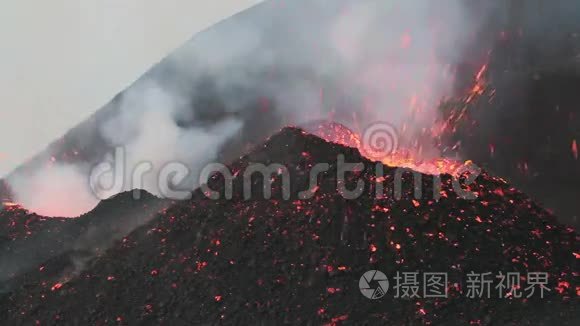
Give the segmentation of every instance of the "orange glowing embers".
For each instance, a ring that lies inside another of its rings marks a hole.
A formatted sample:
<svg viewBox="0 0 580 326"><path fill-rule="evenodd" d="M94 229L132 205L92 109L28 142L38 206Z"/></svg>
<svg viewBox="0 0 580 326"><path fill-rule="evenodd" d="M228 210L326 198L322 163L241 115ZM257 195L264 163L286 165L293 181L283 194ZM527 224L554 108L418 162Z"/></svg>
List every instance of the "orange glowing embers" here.
<svg viewBox="0 0 580 326"><path fill-rule="evenodd" d="M13 202L2 202L1 204L5 207L12 208L16 207L20 207L21 206L17 203Z"/></svg>
<svg viewBox="0 0 580 326"><path fill-rule="evenodd" d="M57 283L55 284L51 287L51 291L55 291L60 289L63 285L62 283Z"/></svg>
<svg viewBox="0 0 580 326"><path fill-rule="evenodd" d="M441 157L439 158L423 159L418 151L399 149L392 153L385 155L380 161L386 165L394 167L401 167L408 168L423 173L435 175L440 174L455 174L459 168L469 163ZM317 136L329 142L335 143L346 146L356 148L364 155L365 151L361 140L361 136L342 124L334 122L324 121L313 127L308 128L308 132ZM370 158L369 159L374 160L377 158Z"/></svg>

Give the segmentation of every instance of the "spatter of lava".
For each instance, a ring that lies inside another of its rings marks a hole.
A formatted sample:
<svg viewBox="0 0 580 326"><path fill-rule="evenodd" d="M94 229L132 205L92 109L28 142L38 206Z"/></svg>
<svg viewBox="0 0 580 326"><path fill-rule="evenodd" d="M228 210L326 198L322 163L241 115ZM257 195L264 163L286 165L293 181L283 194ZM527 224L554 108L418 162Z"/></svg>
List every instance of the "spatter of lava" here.
<svg viewBox="0 0 580 326"><path fill-rule="evenodd" d="M359 134L342 124L332 121L321 120L309 123L303 126L303 129L309 133L317 136L327 141L343 145L349 147L360 148L361 144L361 140Z"/></svg>
<svg viewBox="0 0 580 326"><path fill-rule="evenodd" d="M380 161L388 166L408 168L422 173L435 175L442 174L449 174L453 175L459 172L461 167L471 165L470 161L463 162L448 158L441 158L424 159L415 151L404 149L398 149L398 150L383 157ZM350 147L357 148L364 155L363 143L360 135L344 125L333 121L318 121L307 124L303 128L309 133L315 135L327 141Z"/></svg>
<svg viewBox="0 0 580 326"><path fill-rule="evenodd" d="M471 161L460 161L456 159L445 157L435 157L426 155L422 150L427 141L434 140L433 148L442 146L441 137L455 134L457 125L470 120L468 112L470 104L481 98L492 97L495 91L488 89L488 83L485 76L488 69L487 62L481 66L473 79L472 87L468 88L464 93L448 101L449 111L441 120L432 121L432 126L417 134L412 134L412 130L406 127L414 124L417 112L412 106L409 110L409 120L403 123L402 133L400 136L414 141L406 142L414 145L403 148L399 147L379 160L388 166L408 168L422 173L434 175L445 174L458 175L476 168ZM364 155L366 151L361 133L356 132L344 125L330 119L311 122L301 127L306 131L327 141L350 147L357 148ZM460 144L456 144L450 149L455 150ZM418 102L415 97L412 102ZM369 159L376 160L376 156ZM354 121L357 126L359 121Z"/></svg>

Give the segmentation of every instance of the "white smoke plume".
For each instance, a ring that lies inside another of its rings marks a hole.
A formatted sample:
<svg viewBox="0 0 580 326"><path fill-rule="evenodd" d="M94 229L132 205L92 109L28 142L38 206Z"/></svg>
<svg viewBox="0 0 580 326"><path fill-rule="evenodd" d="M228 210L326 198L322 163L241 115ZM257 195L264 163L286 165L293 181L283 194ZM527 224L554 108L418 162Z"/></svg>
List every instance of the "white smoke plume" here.
<svg viewBox="0 0 580 326"><path fill-rule="evenodd" d="M242 126L242 122L235 119L228 119L208 128L180 128L173 117L185 111L180 97L165 90L153 80L142 80L126 93L121 104L119 114L101 125L100 134L110 145L123 149L124 157L114 157L110 154L103 157L102 162L108 162L115 166L115 160L121 160L124 168L120 171L112 171L123 178L121 186L113 192L109 192L107 197L120 192L134 189L137 181L132 178L134 170L141 164L145 163L149 165L150 169L139 182L143 189L160 196L159 181L160 170L169 163L178 163L188 167L191 179L195 180L203 166L215 159L221 144L234 135ZM46 216L76 217L89 211L96 206L103 195L89 185L89 175L93 166L51 163L35 170L33 174L14 174L8 181L17 201L30 210L38 214Z"/></svg>
<svg viewBox="0 0 580 326"><path fill-rule="evenodd" d="M46 165L36 170L31 174L22 175L16 173L10 180L10 185L14 196L18 202L28 209L41 215L46 216L52 216L75 217L80 215L95 207L98 203L98 199L91 193L86 180L85 172L74 165L56 164L51 165Z"/></svg>
<svg viewBox="0 0 580 326"><path fill-rule="evenodd" d="M263 96L273 100L283 119L275 124L297 124L331 116L340 122L357 121L361 126L379 119L402 127L410 111L415 113L414 125L405 127L420 131L435 120L438 101L451 95L453 83L451 67L462 60L468 41L476 36L492 5L479 4L476 11L470 2L461 0L431 1L427 0L403 1L359 1L300 0L296 1L271 1L255 9L255 14L235 17L195 37L159 64L162 69L154 69L124 93L118 112L98 126L99 133L111 148L122 146L126 153L125 167L128 172L141 162L150 162L154 168L144 179L143 188L158 195L156 174L168 162L184 162L194 177L204 164L216 159L221 146L229 143L242 128L259 128L238 117L256 97ZM88 175L95 162L90 164L43 167L31 173L13 175L9 180L17 201L32 211L45 215L76 216L93 208L98 201L88 186ZM211 104L191 104L205 94L194 89L203 78L209 78L224 110L223 115L232 114L210 122L203 120L203 112L212 112ZM119 191L133 189L127 173L123 187ZM111 155L102 158L101 162L111 162ZM190 124L184 127L177 121L186 121ZM279 76L272 81L271 74Z"/></svg>

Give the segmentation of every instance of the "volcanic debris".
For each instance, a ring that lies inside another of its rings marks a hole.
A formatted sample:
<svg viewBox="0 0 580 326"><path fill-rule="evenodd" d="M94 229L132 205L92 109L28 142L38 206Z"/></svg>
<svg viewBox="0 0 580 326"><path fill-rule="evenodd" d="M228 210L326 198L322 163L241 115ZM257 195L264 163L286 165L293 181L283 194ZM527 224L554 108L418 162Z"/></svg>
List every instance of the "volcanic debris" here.
<svg viewBox="0 0 580 326"><path fill-rule="evenodd" d="M396 168L384 166L382 176L377 176L377 164L365 159L356 149L333 144L294 128L286 128L229 167L234 177L232 198L227 198L227 179L222 173L211 177L207 186L220 194L220 199L211 199L201 190L194 191L191 200L177 202L146 224L124 237L111 248L86 264L83 270L74 274L47 274L47 270L61 270L62 259L49 261L20 279L18 286L0 298L0 317L6 324L154 324L188 325L195 324L368 324L407 325L428 324L499 325L576 324L580 317L577 311L577 234L573 229L559 224L553 216L500 178L483 173L467 189L478 197L474 200L461 199L453 190L451 176L442 176L438 200L434 195L434 176L422 175L422 198L415 199L411 172L404 174L401 199L392 196ZM546 272L549 278L545 295L500 298L494 287L488 297L467 298L466 274L521 272L523 287L528 272ZM442 272L448 275L447 298L395 297L394 278L401 272ZM370 300L362 295L359 286L359 278L369 270L383 271L392 283L382 299ZM273 171L271 196L268 200L259 174L244 181L244 171L253 163L282 165ZM343 183L336 172L339 154L348 162L363 164L347 174ZM310 187L310 172L316 163L329 163L329 170L319 174L316 186ZM289 175L290 197L285 199L283 181L287 171ZM362 193L355 199L346 199L345 192L358 188ZM244 185L251 183L252 196L244 196ZM375 195L382 184L385 196Z"/></svg>

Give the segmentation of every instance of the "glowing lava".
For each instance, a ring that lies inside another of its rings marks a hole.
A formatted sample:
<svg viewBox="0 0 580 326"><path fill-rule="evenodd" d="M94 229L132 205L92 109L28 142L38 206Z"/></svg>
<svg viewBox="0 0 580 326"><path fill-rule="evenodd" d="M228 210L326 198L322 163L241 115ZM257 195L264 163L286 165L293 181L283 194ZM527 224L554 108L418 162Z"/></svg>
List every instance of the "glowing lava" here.
<svg viewBox="0 0 580 326"><path fill-rule="evenodd" d="M15 207L19 207L21 206L17 203L13 202L2 202L2 205L5 207L11 208Z"/></svg>
<svg viewBox="0 0 580 326"><path fill-rule="evenodd" d="M455 174L459 168L465 165L469 165L471 161L463 162L447 158L440 158L424 159L415 151L400 149L379 160L386 165L396 167L405 167L423 173L435 175L440 174ZM327 141L350 147L358 148L362 155L364 153L363 146L360 135L342 124L330 121L319 121L309 124L303 127L306 131Z"/></svg>
<svg viewBox="0 0 580 326"><path fill-rule="evenodd" d="M344 125L333 121L314 121L303 126L303 129L309 133L317 136L327 141L354 148L360 148L361 144L360 136L356 133Z"/></svg>
<svg viewBox="0 0 580 326"><path fill-rule="evenodd" d="M466 171L461 167L468 167L468 172L474 166L471 161L461 161L447 157L443 157L434 151L429 155L423 152L423 148L440 148L442 137L454 134L457 130L458 125L470 123L469 110L472 103L487 95L491 98L493 94L493 90L488 89L488 82L486 78L488 67L487 63L481 65L473 77L472 86L468 88L460 95L455 98L445 101L446 105L450 105L448 114L443 115L443 119L433 118L437 121L430 121L430 127L417 130L408 126L425 125L417 122L421 119L421 113L427 117L432 116L426 113L434 108L424 111L416 109L417 97L412 98L408 120L403 123L400 132L393 136L405 139L404 148L399 147L378 159L388 166L408 168L422 173L435 175L442 174L456 175ZM332 121L332 116L327 120L315 121L302 126L304 130L327 141L359 149L360 153L374 161L378 160L376 156L365 155L365 146L362 135L364 131L356 132L342 124ZM575 140L572 151L575 158L577 158L578 152ZM359 126L359 119L355 114L353 121L355 126ZM461 143L457 143L450 149L454 150L459 147ZM494 148L490 146L490 150L493 154ZM400 145L402 139L397 141Z"/></svg>

